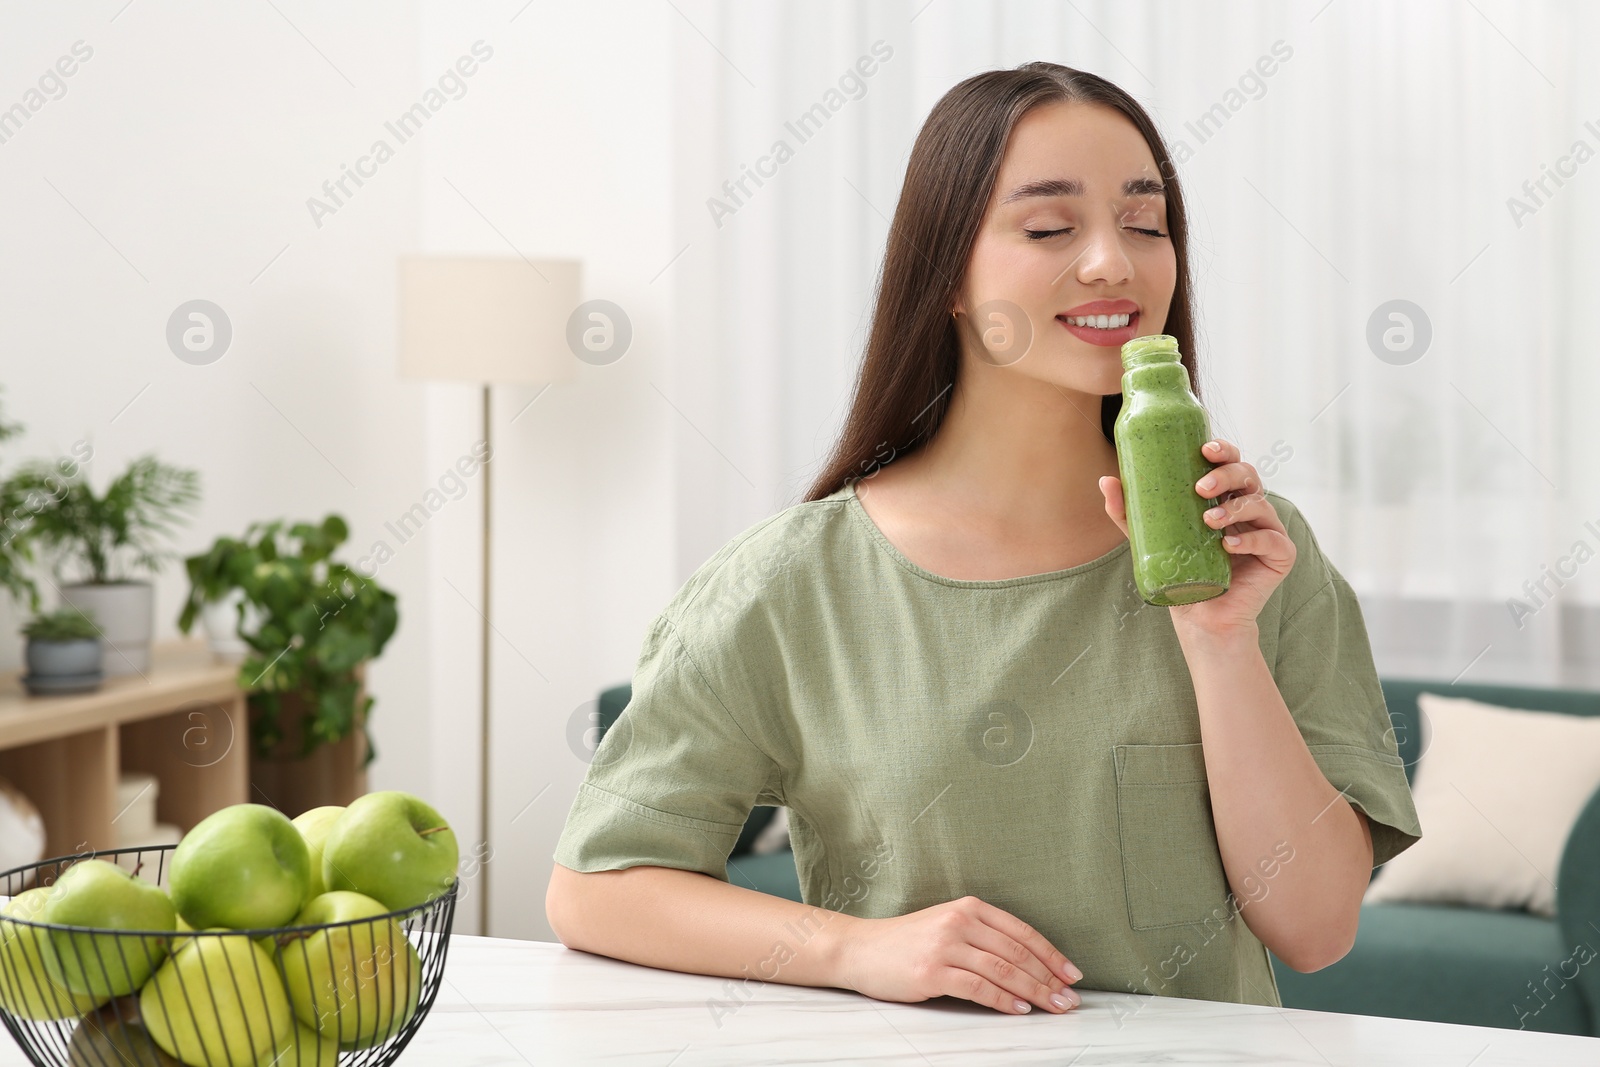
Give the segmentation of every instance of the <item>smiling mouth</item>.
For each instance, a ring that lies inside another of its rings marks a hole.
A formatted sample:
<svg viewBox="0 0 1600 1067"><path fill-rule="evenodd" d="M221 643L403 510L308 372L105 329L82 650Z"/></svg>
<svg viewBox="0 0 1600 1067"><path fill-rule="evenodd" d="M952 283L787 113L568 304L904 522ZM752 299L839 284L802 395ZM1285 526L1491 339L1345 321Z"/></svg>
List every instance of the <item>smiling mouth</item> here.
<svg viewBox="0 0 1600 1067"><path fill-rule="evenodd" d="M1063 315L1056 317L1066 325L1083 328L1108 330L1125 328L1134 324L1138 317L1138 312L1104 315L1070 316Z"/></svg>
<svg viewBox="0 0 1600 1067"><path fill-rule="evenodd" d="M1068 332L1078 339L1092 345L1117 352L1123 344L1139 335L1141 315L1138 311L1115 314L1086 316L1070 316L1062 315L1055 317Z"/></svg>

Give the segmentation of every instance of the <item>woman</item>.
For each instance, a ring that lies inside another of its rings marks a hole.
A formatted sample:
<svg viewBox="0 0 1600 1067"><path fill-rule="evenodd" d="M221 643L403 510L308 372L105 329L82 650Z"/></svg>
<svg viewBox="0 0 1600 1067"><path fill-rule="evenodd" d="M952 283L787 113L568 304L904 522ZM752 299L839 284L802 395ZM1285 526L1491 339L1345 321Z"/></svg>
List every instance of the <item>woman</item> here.
<svg viewBox="0 0 1600 1067"><path fill-rule="evenodd" d="M1268 949L1299 971L1320 969L1349 951L1370 870L1421 838L1356 600L1301 516L1226 440L1205 445L1213 470L1194 491L1221 500L1207 520L1225 532L1234 574L1227 594L1195 605L1150 608L1135 593L1111 428L1120 406L1120 345L1132 336L1172 333L1195 373L1183 199L1164 145L1141 106L1108 81L1057 64L1035 63L967 78L938 102L918 135L889 237L873 324L851 411L835 451L804 500L733 538L692 576L646 633L628 709L598 748L559 842L546 911L565 944L672 970L856 990L876 999L909 1002L947 994L1009 1012L1064 1011L1080 1002L1071 986L1279 1005ZM724 862L753 804L786 805L804 905L729 885Z"/></svg>

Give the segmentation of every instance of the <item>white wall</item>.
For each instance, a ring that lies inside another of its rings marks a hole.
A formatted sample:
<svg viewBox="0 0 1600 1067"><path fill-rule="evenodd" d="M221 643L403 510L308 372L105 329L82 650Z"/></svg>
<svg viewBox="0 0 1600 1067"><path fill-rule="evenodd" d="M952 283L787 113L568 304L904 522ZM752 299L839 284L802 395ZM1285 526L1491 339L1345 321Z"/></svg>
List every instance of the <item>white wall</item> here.
<svg viewBox="0 0 1600 1067"><path fill-rule="evenodd" d="M35 6L0 35L0 106L8 106L80 38L93 50L66 86L0 148L0 193L9 209L0 272L0 377L5 414L28 430L0 452L4 470L26 457L63 455L80 436L92 441L97 488L143 451L202 472L205 503L173 547L188 555L258 519L343 513L352 526L351 559L382 538L397 550L376 577L399 596L401 627L369 675L377 750L372 787L408 789L436 801L473 855L477 840L481 476L403 546L383 526L412 506L480 435L480 392L473 386L399 381L395 369L395 255L421 249L581 257L586 291L624 304L637 331L631 352L524 407L535 390L496 391L494 643L496 934L547 937L542 898L556 836L585 765L562 743L568 720L600 687L627 678L649 615L671 594L665 407L646 379L663 375L668 289L650 278L667 260L667 71L663 58L667 8L627 15L604 5L553 13L519 3L472 8L367 3L332 9L300 2L231 9L109 4L93 11ZM231 349L209 367L183 364L165 347L165 320L179 303L200 296L222 305L234 327ZM401 144L383 129L480 38L494 53L413 139ZM305 203L385 136L395 154L318 227ZM158 640L173 637L185 581L176 561L157 581ZM18 611L8 604L0 618L0 670L19 664ZM478 932L479 879L468 882L457 929ZM606 38L605 50L573 45Z"/></svg>
<svg viewBox="0 0 1600 1067"><path fill-rule="evenodd" d="M7 469L22 457L62 455L81 436L95 447L90 477L98 488L145 451L201 472L205 501L173 548L188 555L258 519L344 514L361 546L426 489L424 387L398 382L394 369L394 256L416 242L420 153L403 151L318 229L304 202L375 136L388 112L417 94L416 14L408 4L354 11L285 4L292 25L270 7L228 8L138 4L29 8L0 34L0 106L9 106L78 39L92 49L59 98L44 105L0 149L0 195L7 206L5 254L0 255L0 369L6 413L28 429L0 453ZM429 789L426 556L402 552L379 577L400 598L401 628L370 675L377 746L373 786ZM233 323L232 347L214 364L196 367L179 361L165 344L166 319L176 306L195 297L219 303ZM176 561L157 582L157 640L172 637L186 582ZM14 667L20 647L9 606L0 655Z"/></svg>

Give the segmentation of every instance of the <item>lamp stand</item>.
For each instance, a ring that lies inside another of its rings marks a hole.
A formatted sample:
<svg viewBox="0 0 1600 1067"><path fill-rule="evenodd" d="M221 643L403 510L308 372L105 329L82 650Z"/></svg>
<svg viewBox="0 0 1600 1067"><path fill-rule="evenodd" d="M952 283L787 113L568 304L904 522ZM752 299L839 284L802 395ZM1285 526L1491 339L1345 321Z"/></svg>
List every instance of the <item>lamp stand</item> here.
<svg viewBox="0 0 1600 1067"><path fill-rule="evenodd" d="M481 634L480 753L480 832L482 840L482 860L477 866L481 881L480 936L489 936L489 864L492 860L492 849L489 844L490 794L490 658L491 494L492 480L490 466L493 451L491 440L491 386L486 382L482 388L482 417L485 447L483 487L483 540Z"/></svg>

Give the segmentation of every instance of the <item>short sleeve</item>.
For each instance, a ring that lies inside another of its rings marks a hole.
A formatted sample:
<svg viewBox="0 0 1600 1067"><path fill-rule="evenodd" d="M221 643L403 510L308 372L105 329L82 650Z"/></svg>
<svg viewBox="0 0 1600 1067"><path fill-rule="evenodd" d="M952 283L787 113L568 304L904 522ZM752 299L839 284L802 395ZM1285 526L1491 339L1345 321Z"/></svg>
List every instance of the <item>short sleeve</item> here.
<svg viewBox="0 0 1600 1067"><path fill-rule="evenodd" d="M649 865L699 871L727 882L726 860L756 802L781 803L779 766L749 738L711 685L672 621L663 613L650 624L634 673L629 703L598 745L563 828L553 859L574 871L589 872Z"/></svg>
<svg viewBox="0 0 1600 1067"><path fill-rule="evenodd" d="M1421 830L1375 666L1361 610L1353 590L1322 551L1303 516L1296 510L1282 517L1298 550L1294 570L1282 586L1287 591L1280 618L1274 678L1313 758L1329 782L1342 791L1348 802L1369 817L1375 868L1419 841Z"/></svg>

